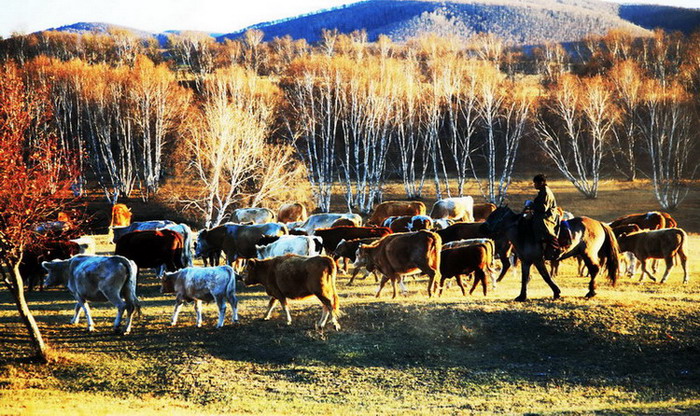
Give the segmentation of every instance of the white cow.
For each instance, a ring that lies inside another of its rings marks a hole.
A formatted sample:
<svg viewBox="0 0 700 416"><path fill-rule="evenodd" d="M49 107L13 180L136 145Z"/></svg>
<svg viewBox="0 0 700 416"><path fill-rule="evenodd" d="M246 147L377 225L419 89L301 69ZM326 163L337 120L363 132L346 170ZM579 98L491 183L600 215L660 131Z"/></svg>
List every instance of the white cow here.
<svg viewBox="0 0 700 416"><path fill-rule="evenodd" d="M321 238L316 236L282 235L278 240L266 245L256 245L257 259L264 259L284 255L290 253L305 256L317 256L322 254L323 247Z"/></svg>
<svg viewBox="0 0 700 416"><path fill-rule="evenodd" d="M446 198L435 202L430 214L431 218L436 219L451 219L468 222L474 222L473 209L474 204L473 199L470 195L465 197Z"/></svg>
<svg viewBox="0 0 700 416"><path fill-rule="evenodd" d="M175 223L169 220L152 220L146 221L134 222L127 226L114 227L110 227L113 233L113 237L112 242L116 244L116 243L122 236L134 231L153 230L164 228Z"/></svg>
<svg viewBox="0 0 700 416"><path fill-rule="evenodd" d="M64 284L76 300L75 312L70 324L78 324L81 310L84 310L88 324L88 331L94 331L94 324L87 301L103 301L108 300L118 308L114 326L115 332L119 330L123 313L127 311L126 326L123 333L127 334L131 331L132 317L135 311L140 310L140 304L135 292L136 286L137 266L133 261L121 256L100 256L78 255L66 260L56 260L49 262L43 262L42 266L48 271L44 286L53 286L59 284Z"/></svg>
<svg viewBox="0 0 700 416"><path fill-rule="evenodd" d="M237 300L236 293L236 277L232 267L227 265L223 266L198 268L190 267L171 273L166 273L162 281L161 293L176 293L176 303L171 323L172 327L176 325L179 312L184 302L194 300L194 307L196 314L196 326L201 327L202 321L201 302L215 301L219 310L218 329L224 325L227 300L231 307L233 322L238 322Z"/></svg>
<svg viewBox="0 0 700 416"><path fill-rule="evenodd" d="M231 222L242 224L261 224L273 222L276 216L274 212L266 208L240 208L233 211L231 218Z"/></svg>
<svg viewBox="0 0 700 416"><path fill-rule="evenodd" d="M362 219L360 215L352 213L323 213L319 214L314 214L308 217L306 221L294 228L305 230L309 235L312 235L316 229L329 228L337 220L341 218L348 218L358 225L362 223Z"/></svg>

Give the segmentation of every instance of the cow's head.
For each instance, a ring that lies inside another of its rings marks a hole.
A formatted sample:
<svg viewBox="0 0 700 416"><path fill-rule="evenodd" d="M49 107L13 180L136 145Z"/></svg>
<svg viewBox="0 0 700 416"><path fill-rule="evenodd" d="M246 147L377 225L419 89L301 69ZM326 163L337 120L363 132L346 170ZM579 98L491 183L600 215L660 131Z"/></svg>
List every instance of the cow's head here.
<svg viewBox="0 0 700 416"><path fill-rule="evenodd" d="M344 251L345 253L347 243L345 239L341 239L336 247L334 251L331 255L332 258L336 260L344 256Z"/></svg>
<svg viewBox="0 0 700 416"><path fill-rule="evenodd" d="M256 254L258 259L265 259L266 257L266 247L268 246L262 245L255 245Z"/></svg>
<svg viewBox="0 0 700 416"><path fill-rule="evenodd" d="M208 230L204 229L199 231L195 244L195 257L200 258L205 255L209 251L209 247L206 238Z"/></svg>
<svg viewBox="0 0 700 416"><path fill-rule="evenodd" d="M374 270L375 268L374 262L370 252L374 248L370 245L359 244L361 245L357 248L356 257L354 264L354 267L364 267L370 272Z"/></svg>
<svg viewBox="0 0 700 416"><path fill-rule="evenodd" d="M261 283L258 275L259 271L259 267L260 261L255 259L249 259L246 267L242 273L237 277L243 280L244 284L247 286L253 285Z"/></svg>
<svg viewBox="0 0 700 416"><path fill-rule="evenodd" d="M168 273L166 272L162 278L161 283L161 293L165 294L168 293L175 293L175 281L177 276L180 272L176 272Z"/></svg>
<svg viewBox="0 0 700 416"><path fill-rule="evenodd" d="M44 286L48 287L55 286L61 284L65 284L68 280L68 274L70 273L69 266L71 260L55 260L51 261L46 261L42 262L42 266L48 273L45 279Z"/></svg>

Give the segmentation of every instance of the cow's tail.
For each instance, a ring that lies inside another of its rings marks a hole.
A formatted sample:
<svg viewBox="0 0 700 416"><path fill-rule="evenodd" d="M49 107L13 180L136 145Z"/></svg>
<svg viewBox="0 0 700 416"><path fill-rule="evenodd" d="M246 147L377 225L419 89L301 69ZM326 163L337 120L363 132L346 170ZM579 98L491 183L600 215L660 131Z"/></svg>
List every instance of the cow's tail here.
<svg viewBox="0 0 700 416"><path fill-rule="evenodd" d="M229 278L226 289L226 295L227 299L231 302L236 298L236 273L231 266L227 266L229 273Z"/></svg>
<svg viewBox="0 0 700 416"><path fill-rule="evenodd" d="M137 280L138 268L134 261L126 259L126 266L129 276L126 283L123 288L122 296L126 299L130 300L134 307L135 315L140 317L142 315L141 304L139 299L136 294Z"/></svg>
<svg viewBox="0 0 700 416"><path fill-rule="evenodd" d="M609 278L614 286L616 284L619 272L619 246L616 238L612 230L608 225L601 223L603 229L605 234L605 240L599 251L599 257L606 260L606 265Z"/></svg>
<svg viewBox="0 0 700 416"><path fill-rule="evenodd" d="M193 267L192 239L191 229L186 224L182 224L183 228L184 240L184 245L182 255L182 261L184 267Z"/></svg>

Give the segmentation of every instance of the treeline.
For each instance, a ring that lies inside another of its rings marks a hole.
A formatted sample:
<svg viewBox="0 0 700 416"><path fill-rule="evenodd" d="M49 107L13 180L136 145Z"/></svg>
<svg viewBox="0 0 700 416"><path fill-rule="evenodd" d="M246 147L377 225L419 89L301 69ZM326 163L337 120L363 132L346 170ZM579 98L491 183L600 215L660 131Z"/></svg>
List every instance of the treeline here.
<svg viewBox="0 0 700 416"><path fill-rule="evenodd" d="M82 176L75 187L98 185L112 202L136 192L144 198L158 192L167 177L184 184L171 197L210 225L224 221L233 206L276 204L310 188L317 208L329 210L333 184L342 183L348 208L368 212L382 197L384 182L394 174L403 180L407 198L420 198L429 182L439 196L462 194L466 181L476 181L486 201L501 202L506 196L516 164L526 171L542 167L522 160L524 150L528 161L548 160L587 197L594 198L606 164L629 180L642 174L653 179L655 195L664 209L673 209L684 199L695 168L700 83L700 37L656 32L650 37L636 38L626 32L613 31L604 36L590 36L572 47L549 43L530 51L507 47L501 39L484 33L466 40L428 35L398 44L383 36L370 43L365 33L342 34L324 30L321 41L313 45L286 37L264 43L262 31L250 30L240 39L218 43L200 32L171 35L165 48L126 32L83 35L47 32L0 41L0 56L19 65L5 65L3 77L13 70L22 74L29 89L52 109L52 126L64 148L80 155Z"/></svg>

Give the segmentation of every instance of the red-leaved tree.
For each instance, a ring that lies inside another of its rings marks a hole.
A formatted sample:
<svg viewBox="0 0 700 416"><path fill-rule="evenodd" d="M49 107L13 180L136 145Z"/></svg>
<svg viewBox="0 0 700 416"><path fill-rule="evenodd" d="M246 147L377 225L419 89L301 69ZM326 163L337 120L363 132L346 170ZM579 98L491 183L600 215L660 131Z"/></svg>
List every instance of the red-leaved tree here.
<svg viewBox="0 0 700 416"><path fill-rule="evenodd" d="M19 273L19 266L24 251L42 243L42 236L34 231L36 224L56 217L57 212L65 208L67 199L71 195L69 188L75 177L74 160L60 148L58 138L51 132L50 119L51 113L48 97L45 91L39 89L27 90L19 69L14 64L7 64L0 71L0 270L5 284L15 300L21 320L27 328L38 361L46 361L47 348L24 297L23 281Z"/></svg>

